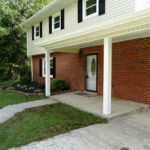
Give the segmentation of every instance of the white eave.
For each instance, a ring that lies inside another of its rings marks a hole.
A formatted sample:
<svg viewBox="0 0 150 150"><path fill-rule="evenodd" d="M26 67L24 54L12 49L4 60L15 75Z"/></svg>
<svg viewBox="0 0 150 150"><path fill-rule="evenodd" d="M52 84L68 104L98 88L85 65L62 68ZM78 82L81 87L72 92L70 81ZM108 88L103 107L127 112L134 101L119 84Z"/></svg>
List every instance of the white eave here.
<svg viewBox="0 0 150 150"><path fill-rule="evenodd" d="M36 21L40 21L49 16L49 15L54 13L62 8L63 8L67 5L68 5L74 1L77 1L75 0L54 0L54 1L50 3L47 7L44 8L28 19L21 24L23 26L21 27L27 28L35 24L36 23L38 22Z"/></svg>
<svg viewBox="0 0 150 150"><path fill-rule="evenodd" d="M47 49L51 49L53 50L65 47L73 46L75 45L84 43L89 41L89 42L102 39L109 36L113 37L129 33L144 30L148 30L148 31L150 35L150 9L149 9L138 12L135 13L135 14L128 16L122 16L119 18L107 21L103 23L93 24L95 25L86 28L71 32L71 33L59 36L59 39L58 37L54 38L52 38L49 40L43 40L39 42L39 41L35 43L36 46L43 47Z"/></svg>

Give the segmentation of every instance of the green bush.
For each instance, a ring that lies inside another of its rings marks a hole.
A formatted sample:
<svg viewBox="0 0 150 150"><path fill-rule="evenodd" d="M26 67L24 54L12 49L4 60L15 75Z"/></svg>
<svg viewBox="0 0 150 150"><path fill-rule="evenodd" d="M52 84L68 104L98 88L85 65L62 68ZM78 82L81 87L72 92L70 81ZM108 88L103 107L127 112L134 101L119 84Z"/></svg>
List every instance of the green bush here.
<svg viewBox="0 0 150 150"><path fill-rule="evenodd" d="M29 84L29 86L34 87L37 89L40 89L45 90L45 84L40 84L33 81Z"/></svg>
<svg viewBox="0 0 150 150"><path fill-rule="evenodd" d="M2 73L4 74L0 73L0 82L4 81L8 81L9 80L8 73Z"/></svg>
<svg viewBox="0 0 150 150"><path fill-rule="evenodd" d="M44 93L45 89L45 85L43 84L39 84L35 82L31 82L27 84L21 84L20 81L18 82L16 82L13 86L16 90L29 93ZM26 79L25 81L27 81Z"/></svg>
<svg viewBox="0 0 150 150"><path fill-rule="evenodd" d="M67 85L65 80L63 79L54 79L53 81L52 79L51 86L51 91L54 92L58 92L62 91L67 90L69 89L68 85Z"/></svg>
<svg viewBox="0 0 150 150"><path fill-rule="evenodd" d="M31 83L31 71L30 67L26 66L22 66L24 67L21 67L20 72L20 81L19 81L21 85L27 85Z"/></svg>
<svg viewBox="0 0 150 150"><path fill-rule="evenodd" d="M31 74L32 73L28 72L26 73L20 77L20 84L24 84L29 85L27 84L31 83Z"/></svg>

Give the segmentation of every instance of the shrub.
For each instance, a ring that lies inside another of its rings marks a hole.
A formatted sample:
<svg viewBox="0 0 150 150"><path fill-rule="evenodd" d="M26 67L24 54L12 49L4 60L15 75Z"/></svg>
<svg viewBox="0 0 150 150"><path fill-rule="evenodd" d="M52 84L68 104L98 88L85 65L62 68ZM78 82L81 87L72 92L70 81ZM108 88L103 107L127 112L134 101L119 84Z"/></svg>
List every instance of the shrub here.
<svg viewBox="0 0 150 150"><path fill-rule="evenodd" d="M20 84L20 82L16 82L14 85L14 88L19 91L30 93L42 93L46 90L43 89L45 89L45 85L36 83L37 82L33 82L26 84Z"/></svg>
<svg viewBox="0 0 150 150"><path fill-rule="evenodd" d="M67 90L69 89L68 85L67 85L65 80L63 79L54 79L53 81L52 79L51 86L51 91L54 92L58 92L62 91Z"/></svg>
<svg viewBox="0 0 150 150"><path fill-rule="evenodd" d="M29 86L34 87L37 89L40 89L45 90L45 84L40 84L33 81L32 81Z"/></svg>
<svg viewBox="0 0 150 150"><path fill-rule="evenodd" d="M31 83L31 72L30 68L31 67L25 66L21 68L20 75L20 84L25 85L27 85Z"/></svg>
<svg viewBox="0 0 150 150"><path fill-rule="evenodd" d="M20 84L25 85L23 84L28 85L31 81L31 74L29 73L27 73L23 75L20 77Z"/></svg>
<svg viewBox="0 0 150 150"><path fill-rule="evenodd" d="M0 82L6 81L9 80L8 73L2 73L4 74L0 73Z"/></svg>

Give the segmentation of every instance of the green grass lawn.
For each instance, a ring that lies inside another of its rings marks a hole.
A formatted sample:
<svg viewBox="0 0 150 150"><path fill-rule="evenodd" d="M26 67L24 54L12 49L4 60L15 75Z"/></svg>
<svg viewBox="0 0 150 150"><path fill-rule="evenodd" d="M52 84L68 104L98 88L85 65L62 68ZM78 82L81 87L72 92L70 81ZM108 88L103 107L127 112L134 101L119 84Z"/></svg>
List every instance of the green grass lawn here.
<svg viewBox="0 0 150 150"><path fill-rule="evenodd" d="M3 92L1 93L0 94L0 109L8 105L16 104L24 102L28 102L30 101L42 99L47 98L44 96L26 96L13 92Z"/></svg>
<svg viewBox="0 0 150 150"><path fill-rule="evenodd" d="M25 145L32 142L41 140L61 134L65 133L74 129L76 129L90 125L100 123L104 123L107 121L105 120L88 113L84 112L81 111L70 106L59 103L56 104L43 106L31 109L28 109L21 113L19 113L14 117L1 125L0 126L0 150L5 150L9 148Z"/></svg>

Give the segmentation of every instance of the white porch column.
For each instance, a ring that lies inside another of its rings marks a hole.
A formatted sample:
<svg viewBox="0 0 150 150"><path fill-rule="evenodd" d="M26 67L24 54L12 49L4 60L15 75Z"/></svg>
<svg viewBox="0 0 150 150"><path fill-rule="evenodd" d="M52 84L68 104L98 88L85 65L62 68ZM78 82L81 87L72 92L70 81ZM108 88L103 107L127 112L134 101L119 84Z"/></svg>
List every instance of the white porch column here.
<svg viewBox="0 0 150 150"><path fill-rule="evenodd" d="M104 115L108 115L111 114L111 94L112 78L112 38L110 37L108 37L104 39L104 69L103 84L103 113Z"/></svg>
<svg viewBox="0 0 150 150"><path fill-rule="evenodd" d="M49 51L45 51L45 66L46 70L45 77L45 94L46 96L50 96L51 95L50 84L50 52Z"/></svg>

